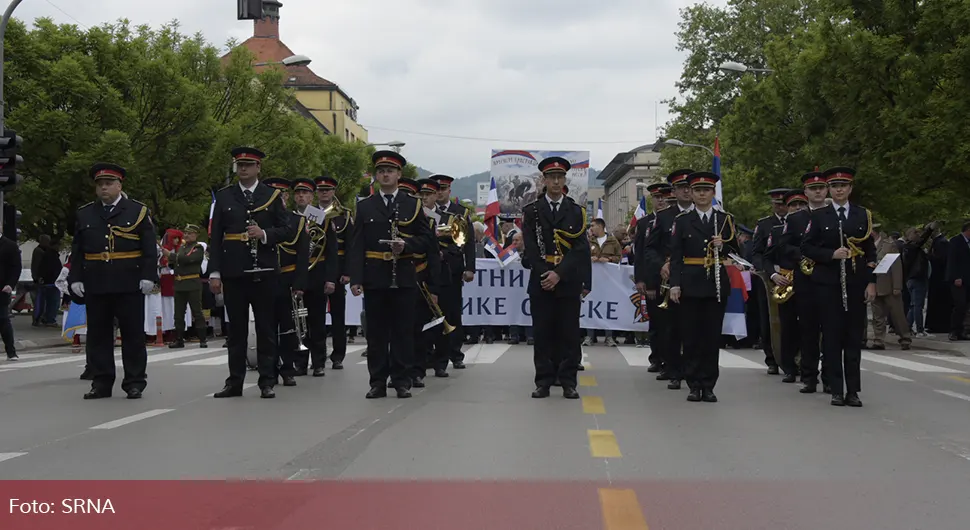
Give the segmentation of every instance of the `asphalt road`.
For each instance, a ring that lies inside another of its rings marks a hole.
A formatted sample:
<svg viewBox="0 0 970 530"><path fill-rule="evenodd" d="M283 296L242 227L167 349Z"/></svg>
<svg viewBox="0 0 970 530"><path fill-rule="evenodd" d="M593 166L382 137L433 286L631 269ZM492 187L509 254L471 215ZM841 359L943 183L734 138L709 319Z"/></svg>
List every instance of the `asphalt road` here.
<svg viewBox="0 0 970 530"><path fill-rule="evenodd" d="M428 378L426 389L415 389L413 399L365 400L367 373L359 344L350 346L346 368L319 378L303 377L296 388L277 387L276 400L259 400L253 372L243 399L214 400L210 394L221 389L226 374L225 349L150 349L149 383L143 400L131 401L116 387L112 400L82 401L89 383L78 380L84 357L65 350L24 354L19 362L0 361L0 480L267 479L296 482L336 479L348 498L371 500L330 507L330 523L348 517L334 528L383 528L400 520L393 510L404 510L403 527L439 528L776 529L852 528L966 530L970 518L970 359L918 351L865 353L861 409L831 407L825 394L806 395L763 370L761 352L738 350L722 352L717 404L686 402L687 390L671 391L645 371L648 349L596 346L584 348L588 369L581 373L581 400L564 400L555 388L551 399L532 400L531 347L499 344L466 346L468 370L452 370L450 379ZM314 503L335 502L312 495L277 506L290 520L268 508L275 524L254 527L302 528L298 515ZM8 513L0 508L0 528ZM310 510L319 524L320 510Z"/></svg>

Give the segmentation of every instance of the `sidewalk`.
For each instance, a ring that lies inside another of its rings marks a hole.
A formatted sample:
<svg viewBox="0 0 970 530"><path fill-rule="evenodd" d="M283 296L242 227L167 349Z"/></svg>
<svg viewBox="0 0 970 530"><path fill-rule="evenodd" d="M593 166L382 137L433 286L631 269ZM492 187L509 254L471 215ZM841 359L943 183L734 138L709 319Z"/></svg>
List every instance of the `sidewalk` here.
<svg viewBox="0 0 970 530"><path fill-rule="evenodd" d="M18 352L69 345L70 343L61 337L61 327L32 327L32 315L26 312L22 314L11 314L11 320L13 325L16 347Z"/></svg>

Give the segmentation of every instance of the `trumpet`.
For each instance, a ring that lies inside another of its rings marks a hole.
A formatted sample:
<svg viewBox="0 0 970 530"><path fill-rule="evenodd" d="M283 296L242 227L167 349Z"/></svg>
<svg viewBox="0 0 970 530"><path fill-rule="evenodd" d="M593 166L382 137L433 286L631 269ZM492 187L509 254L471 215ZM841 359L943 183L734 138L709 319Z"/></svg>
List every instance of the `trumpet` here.
<svg viewBox="0 0 970 530"><path fill-rule="evenodd" d="M466 225L464 219L452 214L450 222L436 226L436 232L437 236L442 237L450 237L458 247L463 247L466 240Z"/></svg>
<svg viewBox="0 0 970 530"><path fill-rule="evenodd" d="M304 344L304 339L307 329L307 318L308 312L303 303L302 297L295 294L291 288L291 294L292 314L294 322L294 329L281 333L281 335L296 334L298 347L297 351L308 351L308 348Z"/></svg>
<svg viewBox="0 0 970 530"><path fill-rule="evenodd" d="M663 302L657 306L660 309L665 309L669 308L670 292L669 280L664 280L660 286L660 290L664 295Z"/></svg>
<svg viewBox="0 0 970 530"><path fill-rule="evenodd" d="M779 273L789 281L788 286L782 286L776 285L773 290L772 294L773 298L777 303L782 304L790 300L794 293L794 286L793 281L794 275L793 271L782 269Z"/></svg>
<svg viewBox="0 0 970 530"><path fill-rule="evenodd" d="M434 327L439 324L443 324L443 334L448 335L457 328L447 322L439 305L434 300L427 286L426 282L422 282L420 289L425 300L432 313L432 320L423 326L422 331L425 331Z"/></svg>

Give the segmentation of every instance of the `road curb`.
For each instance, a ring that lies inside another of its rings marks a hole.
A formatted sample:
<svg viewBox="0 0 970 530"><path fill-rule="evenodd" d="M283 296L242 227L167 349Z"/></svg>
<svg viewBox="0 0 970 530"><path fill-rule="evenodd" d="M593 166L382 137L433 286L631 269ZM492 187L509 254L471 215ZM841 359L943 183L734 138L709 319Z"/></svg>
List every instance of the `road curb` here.
<svg viewBox="0 0 970 530"><path fill-rule="evenodd" d="M56 338L32 340L15 340L15 346L18 352L25 351L54 348L61 346L70 346L72 342L65 341L63 338L57 337Z"/></svg>

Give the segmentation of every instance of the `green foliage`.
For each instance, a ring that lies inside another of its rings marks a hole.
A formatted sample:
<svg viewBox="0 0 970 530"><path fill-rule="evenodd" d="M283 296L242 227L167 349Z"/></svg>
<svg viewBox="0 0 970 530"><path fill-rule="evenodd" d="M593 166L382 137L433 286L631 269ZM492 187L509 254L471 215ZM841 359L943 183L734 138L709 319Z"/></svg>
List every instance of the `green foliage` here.
<svg viewBox="0 0 970 530"><path fill-rule="evenodd" d="M870 208L887 231L937 219L963 217L970 159L970 123L965 119L970 109L970 11L963 0L943 0L936 2L860 2L841 0L732 0L724 10L701 4L684 10L679 37L681 49L689 53L679 85L683 99L671 105L677 116L666 128L665 137L712 146L715 130L720 135L725 193L728 208L747 223L770 210L764 191L772 187L799 187L799 176L815 167L852 166L859 172L852 199ZM710 157L701 150L664 148L665 170L692 163L706 168ZM774 71L769 74L719 73L718 64L727 60Z"/></svg>
<svg viewBox="0 0 970 530"><path fill-rule="evenodd" d="M143 26L133 28L125 21L84 31L70 25L55 25L50 19L38 19L31 30L15 19L8 28L6 69L7 123L25 138L25 186L9 197L23 213L23 229L27 238L46 233L58 238L74 233L74 209L94 198L87 169L97 160L124 165L129 172L123 188L130 197L148 204L160 228L201 222L208 215L211 189L222 187L231 176L230 150L237 145L253 145L267 153L262 175L291 178L316 175L326 170L341 179L341 192L349 193L351 179L361 176L369 163L369 149L363 143L345 143L291 111L294 94L282 86L283 70L276 68L257 73L252 69L253 56L239 47L223 63L216 48L199 36L180 35L176 21L156 30Z"/></svg>

